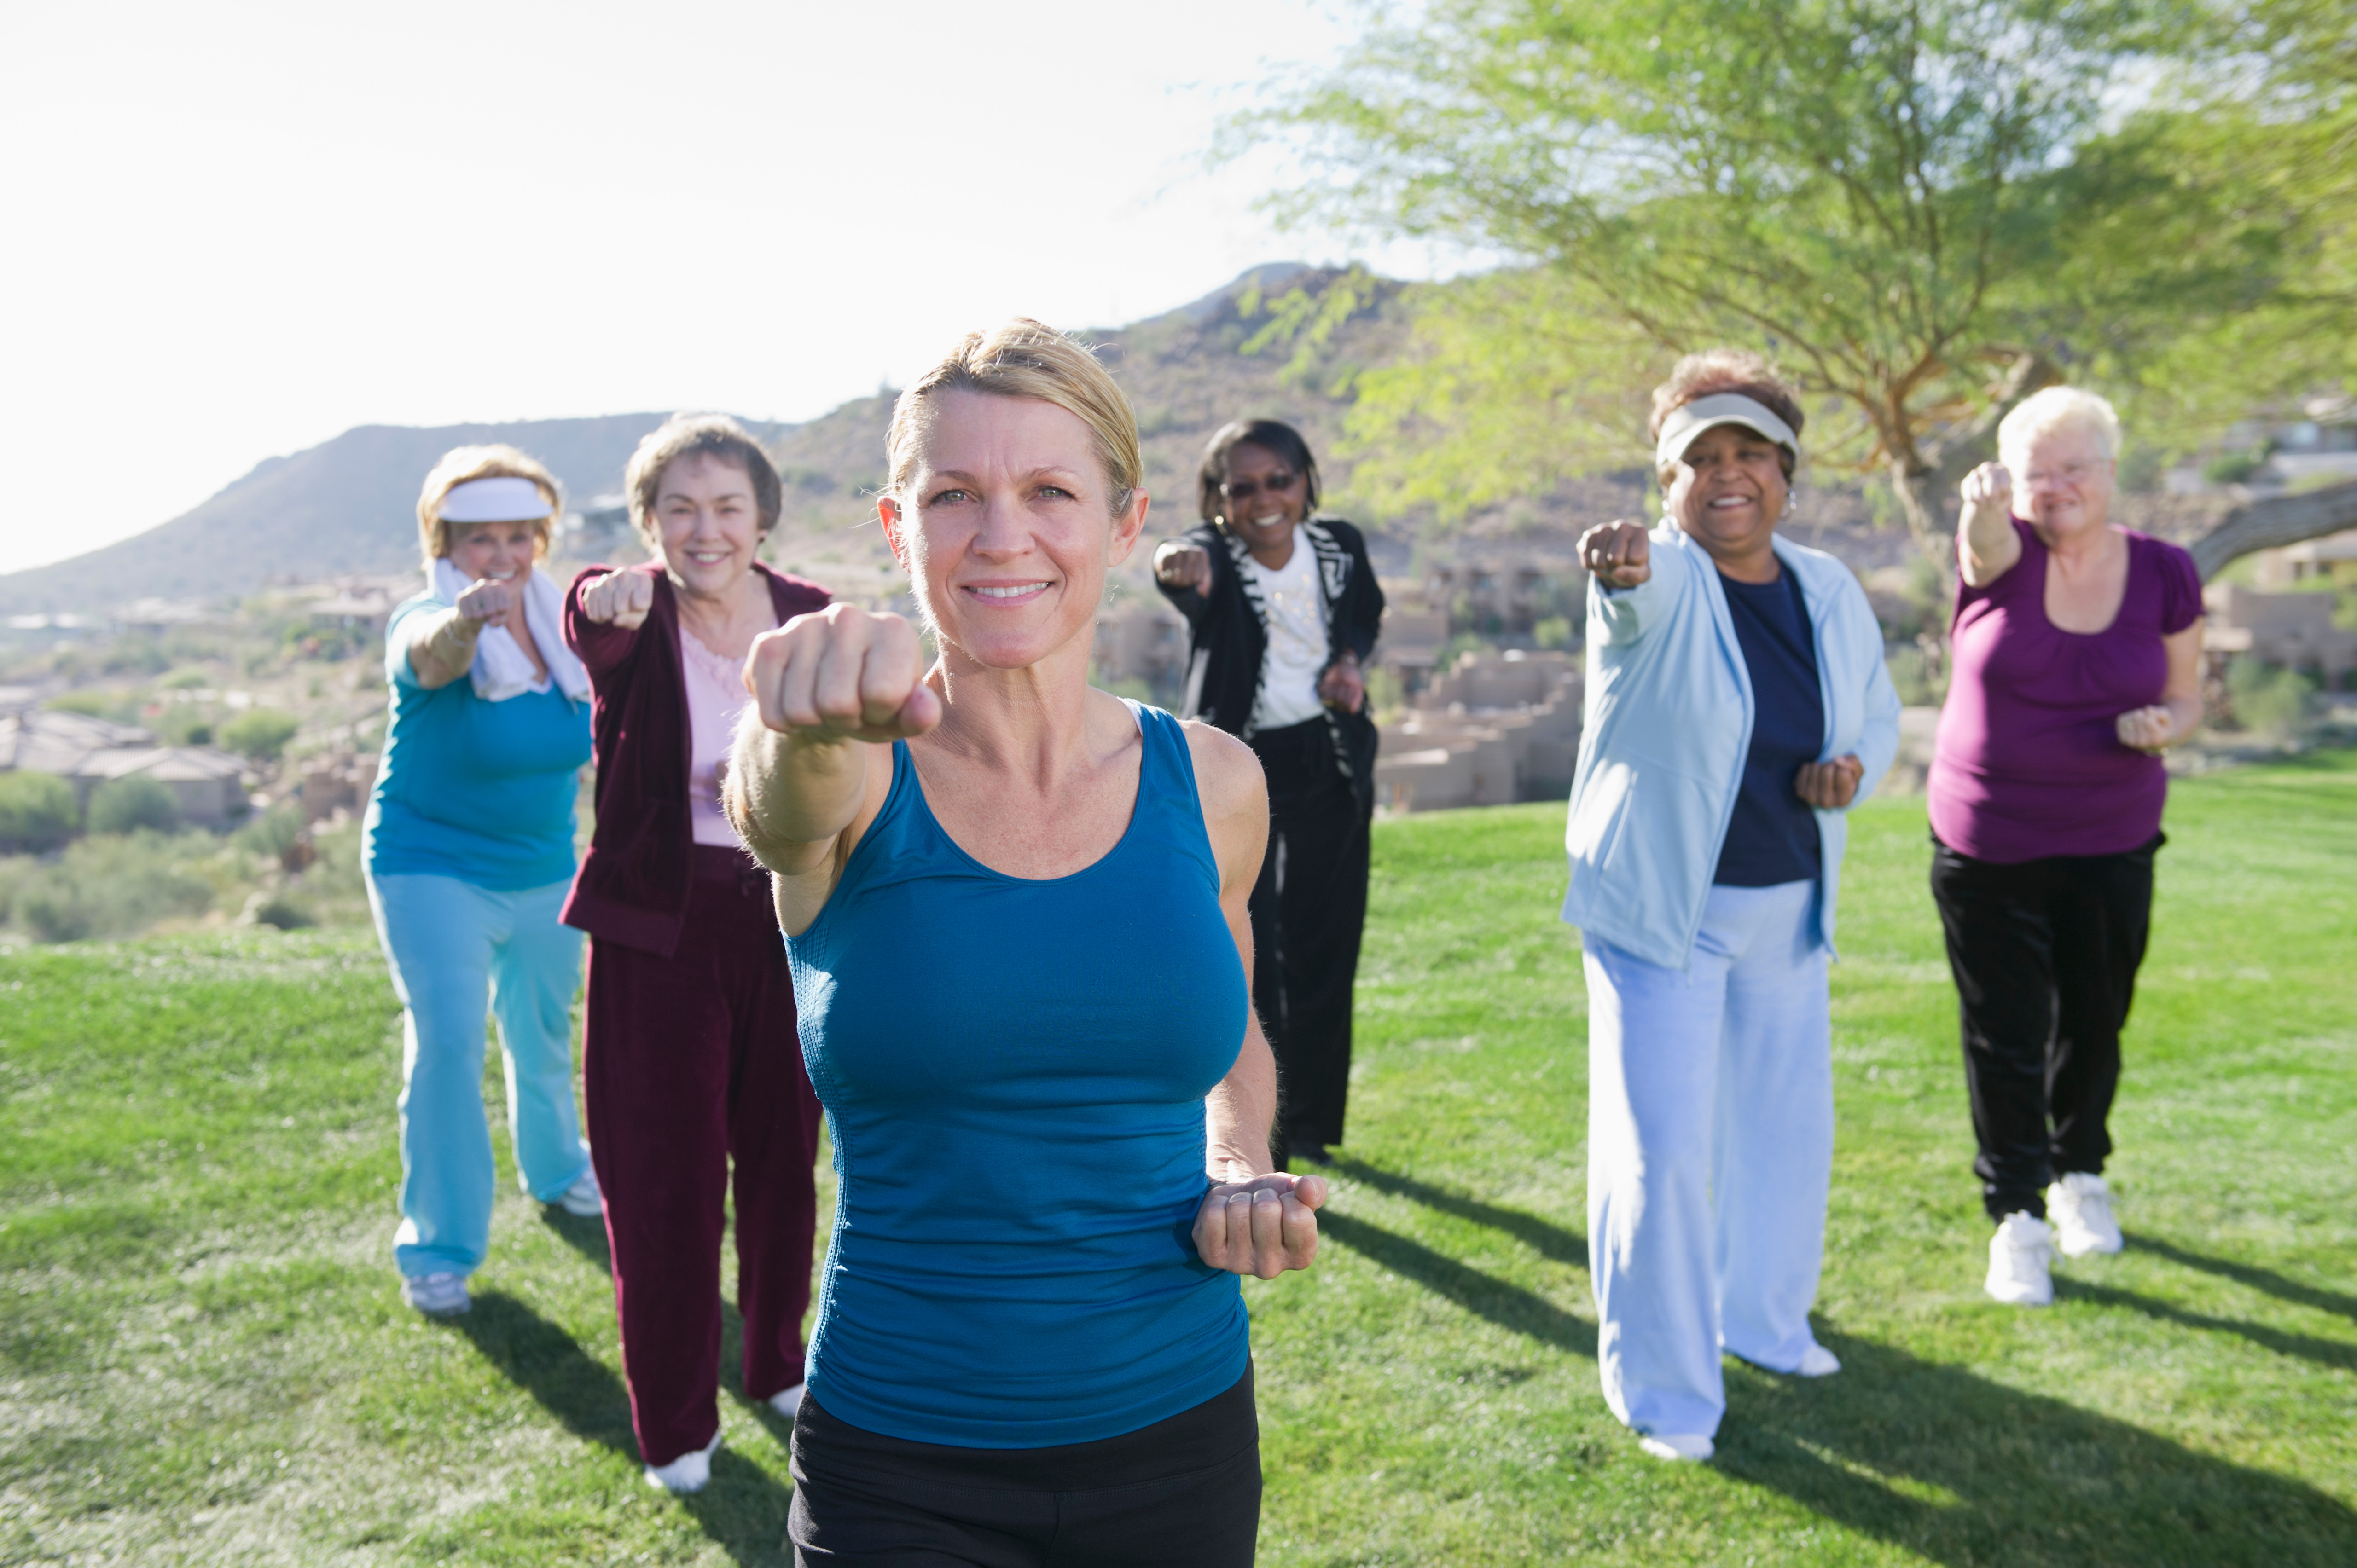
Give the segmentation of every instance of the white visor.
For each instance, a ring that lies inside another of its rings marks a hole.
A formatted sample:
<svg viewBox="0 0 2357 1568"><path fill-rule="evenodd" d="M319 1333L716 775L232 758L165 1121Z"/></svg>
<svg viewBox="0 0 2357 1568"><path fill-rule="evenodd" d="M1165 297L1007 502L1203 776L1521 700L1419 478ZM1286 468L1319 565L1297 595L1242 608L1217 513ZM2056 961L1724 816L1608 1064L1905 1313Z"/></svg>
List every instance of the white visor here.
<svg viewBox="0 0 2357 1568"><path fill-rule="evenodd" d="M436 514L445 522L469 524L543 520L554 510L544 493L531 479L499 475L459 483L446 493L437 506Z"/></svg>
<svg viewBox="0 0 2357 1568"><path fill-rule="evenodd" d="M1656 449L1656 467L1665 467L1680 460L1688 446L1706 430L1717 425L1733 424L1751 429L1783 449L1796 463L1800 455L1796 432L1770 409L1747 395L1729 392L1706 396L1674 409L1663 424Z"/></svg>

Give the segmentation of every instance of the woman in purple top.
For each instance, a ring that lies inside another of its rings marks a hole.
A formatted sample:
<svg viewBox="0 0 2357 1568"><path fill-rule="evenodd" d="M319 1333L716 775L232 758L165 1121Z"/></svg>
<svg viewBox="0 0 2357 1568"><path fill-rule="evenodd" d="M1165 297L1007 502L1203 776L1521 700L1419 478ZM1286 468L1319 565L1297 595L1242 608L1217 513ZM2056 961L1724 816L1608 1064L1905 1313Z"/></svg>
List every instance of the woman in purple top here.
<svg viewBox="0 0 2357 1568"><path fill-rule="evenodd" d="M2025 400L1999 426L2000 464L1983 465L1964 480L1951 689L1940 721L1927 791L1935 853L1931 878L1961 1004L1963 1039L1985 1202L1998 1229L1991 1242L1987 1294L2011 1305L2050 1303L2052 1247L2072 1257L2123 1245L2101 1170L2112 1147L2105 1122L2119 1075L2119 1041L2147 940L2166 778L2159 754L2199 726L2201 590L2197 567L2184 549L2107 522L2120 427L2108 403L2081 390L2053 387Z"/></svg>

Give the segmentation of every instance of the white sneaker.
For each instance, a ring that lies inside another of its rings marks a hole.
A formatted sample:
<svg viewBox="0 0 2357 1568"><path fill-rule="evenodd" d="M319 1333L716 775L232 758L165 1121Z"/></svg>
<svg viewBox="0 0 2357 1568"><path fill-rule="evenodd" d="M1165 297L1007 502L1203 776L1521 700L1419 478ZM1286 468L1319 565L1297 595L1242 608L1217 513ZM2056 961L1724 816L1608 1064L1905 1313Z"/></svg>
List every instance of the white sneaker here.
<svg viewBox="0 0 2357 1568"><path fill-rule="evenodd" d="M771 1396L767 1402L778 1413L790 1419L796 1415L807 1388L806 1382L800 1382Z"/></svg>
<svg viewBox="0 0 2357 1568"><path fill-rule="evenodd" d="M2119 1253L2125 1241L2111 1208L2111 1197L2105 1180L2096 1173L2067 1173L2048 1188L2047 1201L2050 1219L2058 1234L2057 1242L2063 1255L2076 1259L2092 1253Z"/></svg>
<svg viewBox="0 0 2357 1568"><path fill-rule="evenodd" d="M580 1176L553 1202L567 1213L580 1218L600 1218L603 1213L603 1196L593 1169L585 1167Z"/></svg>
<svg viewBox="0 0 2357 1568"><path fill-rule="evenodd" d="M407 1276L403 1279L401 1292L404 1304L429 1316L447 1316L464 1314L470 1309L471 1302L465 1276L453 1272L436 1272L418 1276Z"/></svg>
<svg viewBox="0 0 2357 1568"><path fill-rule="evenodd" d="M683 1455L667 1465L645 1466L645 1475L649 1484L676 1495L700 1492L709 1482L711 1459L721 1442L721 1434L716 1434L705 1448Z"/></svg>
<svg viewBox="0 0 2357 1568"><path fill-rule="evenodd" d="M1649 1456L1666 1461L1701 1462L1711 1458L1716 1449L1713 1441L1709 1436L1698 1434L1641 1434L1640 1449Z"/></svg>
<svg viewBox="0 0 2357 1568"><path fill-rule="evenodd" d="M2041 1306L2051 1304L2051 1232L2047 1223L2023 1210L2006 1216L1989 1242L1990 1264L1984 1289L1992 1298L2008 1305Z"/></svg>
<svg viewBox="0 0 2357 1568"><path fill-rule="evenodd" d="M1843 1368L1834 1353L1820 1345L1812 1344L1804 1353L1795 1372L1797 1376L1807 1378L1821 1378L1837 1374Z"/></svg>

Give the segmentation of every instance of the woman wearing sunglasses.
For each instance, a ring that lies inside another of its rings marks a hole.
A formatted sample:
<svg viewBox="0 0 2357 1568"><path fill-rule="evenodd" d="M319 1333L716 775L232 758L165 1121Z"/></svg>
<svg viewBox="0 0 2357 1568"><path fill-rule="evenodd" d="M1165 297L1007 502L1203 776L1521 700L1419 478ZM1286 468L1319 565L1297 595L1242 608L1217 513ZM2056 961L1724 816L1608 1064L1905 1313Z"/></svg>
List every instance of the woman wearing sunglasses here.
<svg viewBox="0 0 2357 1568"><path fill-rule="evenodd" d="M1262 419L1229 423L1209 442L1200 472L1200 527L1159 545L1153 564L1158 586L1189 621L1192 646L1183 713L1243 738L1260 757L1270 794L1270 842L1250 904L1257 965L1253 1001L1278 1059L1283 1099L1273 1150L1279 1169L1296 1156L1323 1166L1342 1139L1351 1051L1352 992L1366 905L1376 730L1368 715L1361 666L1376 642L1384 602L1361 535L1350 522L1315 515L1319 490L1316 462L1301 435L1285 423Z"/></svg>

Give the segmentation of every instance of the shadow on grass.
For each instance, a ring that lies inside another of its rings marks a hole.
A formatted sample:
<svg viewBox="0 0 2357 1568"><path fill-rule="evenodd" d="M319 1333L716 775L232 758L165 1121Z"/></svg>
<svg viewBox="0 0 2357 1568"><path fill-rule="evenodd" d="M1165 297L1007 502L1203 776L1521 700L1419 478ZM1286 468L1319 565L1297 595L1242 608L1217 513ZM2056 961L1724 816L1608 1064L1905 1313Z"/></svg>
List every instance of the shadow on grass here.
<svg viewBox="0 0 2357 1568"><path fill-rule="evenodd" d="M640 1462L630 1425L627 1391L613 1372L581 1348L573 1337L511 1295L490 1291L475 1296L471 1312L446 1322L470 1341L484 1359L535 1400L576 1436L603 1444L624 1457L635 1472ZM739 1564L775 1564L789 1560L782 1551L791 1492L760 1467L724 1445L714 1457L711 1482L703 1491L675 1499L703 1530Z"/></svg>
<svg viewBox="0 0 2357 1568"><path fill-rule="evenodd" d="M2156 1320L2195 1329L2233 1335L2276 1354L2308 1360L2325 1367L2357 1372L2357 1345L2321 1339L2244 1321L2198 1313L2120 1288L2086 1282L2058 1278L2054 1283L2058 1298L2083 1300L2137 1312Z"/></svg>
<svg viewBox="0 0 2357 1568"><path fill-rule="evenodd" d="M2357 1514L2330 1496L2297 1481L2197 1453L2136 1427L2045 1396L2028 1394L1873 1341L1824 1333L1846 1365L1836 1380L1785 1379L1728 1363L1729 1417L1720 1432L1717 1466L1728 1477L1780 1493L1819 1516L1943 1563L2071 1564L2345 1564L2357 1559Z"/></svg>
<svg viewBox="0 0 2357 1568"><path fill-rule="evenodd" d="M543 1207L541 1217L544 1226L605 1275L611 1277L612 1266L608 1238L602 1219L572 1215L558 1207Z"/></svg>
<svg viewBox="0 0 2357 1568"><path fill-rule="evenodd" d="M1352 1216L1329 1211L1319 1214L1320 1236L1347 1247L1377 1264L1435 1292L1474 1316L1559 1349L1593 1359L1596 1354L1595 1327L1534 1294L1458 1262L1409 1238Z"/></svg>
<svg viewBox="0 0 2357 1568"><path fill-rule="evenodd" d="M1507 1232L1549 1260L1586 1271L1588 1265L1587 1239L1577 1232L1523 1211L1503 1208L1453 1192L1338 1153L1335 1165L1340 1173L1370 1187L1469 1221Z"/></svg>
<svg viewBox="0 0 2357 1568"><path fill-rule="evenodd" d="M2136 1251L2158 1256L2188 1268L2209 1273L2288 1303L2310 1307L2357 1323L2357 1298L2290 1280L2266 1269L2200 1253L2139 1232L2126 1232L2126 1242Z"/></svg>

